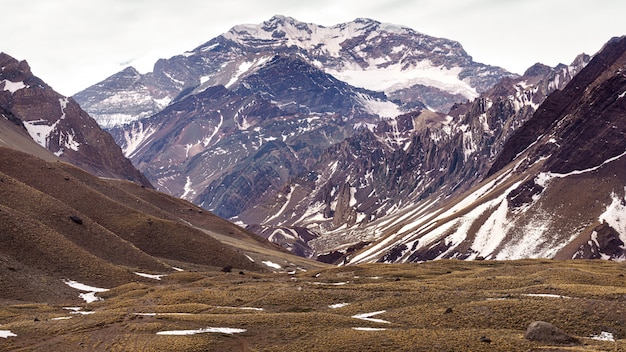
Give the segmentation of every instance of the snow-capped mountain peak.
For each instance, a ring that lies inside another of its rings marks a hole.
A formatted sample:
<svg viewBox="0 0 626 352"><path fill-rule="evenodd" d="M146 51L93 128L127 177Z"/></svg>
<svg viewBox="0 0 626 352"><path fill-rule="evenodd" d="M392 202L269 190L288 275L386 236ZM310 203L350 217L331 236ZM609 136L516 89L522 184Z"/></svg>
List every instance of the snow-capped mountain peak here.
<svg viewBox="0 0 626 352"><path fill-rule="evenodd" d="M131 82L123 77L135 75L116 75L77 94L74 98L107 129L141 119L161 111L165 104L201 92L210 87L222 85L229 89L235 88L249 75L253 74L275 55L295 55L328 74L355 87L385 93L388 99L397 102L405 112L422 105L444 113L455 103L471 100L490 88L502 78L514 75L500 68L474 62L459 43L448 39L431 37L409 28L362 18L331 26L324 26L302 22L287 16L276 16L260 24L236 25L227 32L194 49L168 59L159 60L152 71ZM129 113L121 113L120 105Z"/></svg>
<svg viewBox="0 0 626 352"><path fill-rule="evenodd" d="M237 25L222 37L244 47L269 50L273 48L296 48L313 63L340 79L358 87L390 93L417 85L429 86L470 99L476 98L483 87L473 85L471 81L462 77L467 64L471 63L471 59L459 43L450 40L430 37L406 27L360 18L352 22L344 23L328 27L298 21L290 17L277 16L259 25ZM199 50L205 50L215 44L210 42ZM457 62L446 60L445 57L454 57Z"/></svg>

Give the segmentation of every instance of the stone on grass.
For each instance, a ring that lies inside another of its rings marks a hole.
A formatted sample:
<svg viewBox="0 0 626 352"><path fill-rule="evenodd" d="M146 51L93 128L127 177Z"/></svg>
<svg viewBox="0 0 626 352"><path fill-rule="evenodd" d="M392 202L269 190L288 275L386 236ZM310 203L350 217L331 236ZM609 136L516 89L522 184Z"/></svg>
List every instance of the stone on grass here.
<svg viewBox="0 0 626 352"><path fill-rule="evenodd" d="M526 340L536 341L554 344L580 344L580 341L576 338L569 335L560 329L547 322L539 321L535 321L530 324L527 329L525 335Z"/></svg>

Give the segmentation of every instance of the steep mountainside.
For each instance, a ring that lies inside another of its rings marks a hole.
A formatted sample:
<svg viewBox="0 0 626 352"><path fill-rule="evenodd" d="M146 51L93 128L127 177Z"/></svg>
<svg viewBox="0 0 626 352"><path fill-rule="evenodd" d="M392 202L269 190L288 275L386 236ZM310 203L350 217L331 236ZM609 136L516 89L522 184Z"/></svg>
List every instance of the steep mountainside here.
<svg viewBox="0 0 626 352"><path fill-rule="evenodd" d="M447 200L444 207L436 208L431 207L432 198L399 211L397 216L378 223L381 234L374 243L357 253L352 253L344 260L351 263L376 261L395 262L423 261L438 258L472 259L476 258L509 259L528 257L626 259L626 231L625 225L626 181L626 123L626 37L612 39L564 89L553 93L541 104L531 118L508 139L487 173L489 177L462 196Z"/></svg>
<svg viewBox="0 0 626 352"><path fill-rule="evenodd" d="M308 63L337 78L354 86L385 93L405 109L410 109L422 103L444 112L454 103L474 98L506 76L515 76L502 69L474 62L458 42L424 35L409 28L362 19L329 27L300 22L290 17L276 16L258 25L239 25L193 50L172 58L159 60L151 73L140 75L131 67L75 95L75 99L103 126L108 128L154 114L170 101L200 92L209 87L222 85L229 89L237 86L242 79L251 74L276 55L298 55Z"/></svg>
<svg viewBox="0 0 626 352"><path fill-rule="evenodd" d="M52 152L62 160L69 162L97 175L131 180L151 187L150 183L131 163L122 153L119 147L108 133L102 130L94 120L71 98L63 97L37 77L33 75L26 61L18 61L6 54L0 52L0 108L4 117L26 131L35 142Z"/></svg>
<svg viewBox="0 0 626 352"><path fill-rule="evenodd" d="M448 115L434 113L429 111L404 115L382 122L371 131L366 130L328 149L309 173L287 186L264 204L244 211L237 219L247 224L261 224L250 227L256 232L301 254L320 255L322 260L340 257L340 253L328 254L331 250L373 240L384 232L378 224L387 222L389 227L396 222L391 220L399 210L427 201L432 207L467 190L486 175L495 157L511 134L529 118L547 94L564 86L589 60L589 56L581 55L569 66L562 65L552 68L538 64L528 70L522 78L506 79L471 103L455 105Z"/></svg>
<svg viewBox="0 0 626 352"><path fill-rule="evenodd" d="M265 196L281 189L288 180L305 172L315 163L323 150L353 134L356 129L372 126L380 120L379 114L395 115L399 113L397 107L386 99L384 94L353 87L319 70L297 56L276 56L264 64L254 73L243 79L240 85L231 90L219 85L178 100L156 115L124 126L109 129L117 140L124 140L122 144L135 164L153 181L157 188L192 201L227 218L235 216L245 209L256 204Z"/></svg>

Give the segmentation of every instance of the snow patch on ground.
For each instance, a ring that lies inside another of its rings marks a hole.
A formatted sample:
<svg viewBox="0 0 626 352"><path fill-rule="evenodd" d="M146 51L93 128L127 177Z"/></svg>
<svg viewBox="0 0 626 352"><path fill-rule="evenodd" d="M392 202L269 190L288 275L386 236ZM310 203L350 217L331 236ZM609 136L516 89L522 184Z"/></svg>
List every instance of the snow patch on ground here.
<svg viewBox="0 0 626 352"><path fill-rule="evenodd" d="M69 313L71 314L86 315L90 315L96 313L93 311L84 311L82 307L63 307L63 309L72 311Z"/></svg>
<svg viewBox="0 0 626 352"><path fill-rule="evenodd" d="M568 173L560 174L561 173L544 172L540 173L537 177L535 183L543 187L553 178L562 178L574 175L578 175L586 173L595 171L599 169L603 166L614 161L619 159L622 157L626 156L626 151L621 154L610 158L606 160L599 165L587 169L579 170L574 170Z"/></svg>
<svg viewBox="0 0 626 352"><path fill-rule="evenodd" d="M571 299L571 297L553 294L522 294L522 296L532 297L549 298L570 299Z"/></svg>
<svg viewBox="0 0 626 352"><path fill-rule="evenodd" d="M178 312L162 313L156 313L152 312L150 313L133 313L134 315L141 316L188 316L195 315L192 313L182 313Z"/></svg>
<svg viewBox="0 0 626 352"><path fill-rule="evenodd" d="M352 316L352 318L379 323L384 323L391 324L389 323L391 322L380 319L370 317L385 313L387 311L385 310L381 310L383 311L378 311L369 313L365 313L359 314Z"/></svg>
<svg viewBox="0 0 626 352"><path fill-rule="evenodd" d="M53 125L48 125L48 121L44 120L35 120L33 121L24 121L24 125L32 139L37 143L43 147L47 149L49 144L49 137L51 133L56 127L58 121L52 124Z"/></svg>
<svg viewBox="0 0 626 352"><path fill-rule="evenodd" d="M219 327L206 327L208 328L203 328L195 330L180 330L162 331L155 333L158 335L192 335L204 333L217 333L230 334L241 333L246 332L246 329L231 328Z"/></svg>
<svg viewBox="0 0 626 352"><path fill-rule="evenodd" d="M87 302L87 303L91 303L102 299L95 296L96 293L101 292L105 292L109 290L109 289L95 287L87 285L71 280L62 280L65 284L75 289L82 291L89 291L86 293L82 293L78 296Z"/></svg>
<svg viewBox="0 0 626 352"><path fill-rule="evenodd" d="M1 82L0 80L0 85L4 83L3 91L8 91L12 94L19 90L27 87L24 83L23 81L16 82L12 82L8 80L2 80Z"/></svg>
<svg viewBox="0 0 626 352"><path fill-rule="evenodd" d="M318 285L336 286L341 286L349 284L349 281L345 281L347 282L335 282L331 283L321 282L311 282L311 284Z"/></svg>
<svg viewBox="0 0 626 352"><path fill-rule="evenodd" d="M148 126L144 128L143 122L139 121L131 126L132 128L124 130L124 142L123 152L126 157L131 158L132 156L142 144L150 138L158 129L157 127L153 126Z"/></svg>
<svg viewBox="0 0 626 352"><path fill-rule="evenodd" d="M512 224L507 218L508 210L508 202L506 198L507 192L494 203L501 202L497 209L493 212L477 232L473 243L472 244L471 249L477 252L476 256L480 255L486 258L495 251L498 246L502 241L511 228Z"/></svg>
<svg viewBox="0 0 626 352"><path fill-rule="evenodd" d="M390 101L384 101L378 100L362 94L358 94L357 98L364 107L370 112L379 116L383 118L393 118L402 114L402 112L397 104Z"/></svg>
<svg viewBox="0 0 626 352"><path fill-rule="evenodd" d="M252 307L241 307L223 306L216 306L215 308L228 309L247 310L258 311L262 311L266 310L264 308Z"/></svg>
<svg viewBox="0 0 626 352"><path fill-rule="evenodd" d="M5 338L11 337L15 337L18 336L9 330L0 330L0 337Z"/></svg>
<svg viewBox="0 0 626 352"><path fill-rule="evenodd" d="M288 191L284 200L284 203L280 210L274 214L270 216L263 221L264 224L266 224L273 220L278 218L281 214L283 214L289 205L291 200L291 197L295 188L294 186L290 186L290 188L289 193Z"/></svg>
<svg viewBox="0 0 626 352"><path fill-rule="evenodd" d="M196 193L194 189L192 187L192 182L190 176L187 176L186 178L186 182L184 186L184 192L181 196L181 198L189 200L191 200L187 198L190 195L195 195Z"/></svg>
<svg viewBox="0 0 626 352"><path fill-rule="evenodd" d="M245 62L241 63L237 70L233 75L230 80L225 86L227 89L231 86L235 83L236 83L240 76L248 71L254 64L254 62Z"/></svg>
<svg viewBox="0 0 626 352"><path fill-rule="evenodd" d="M351 329L359 331L384 331L388 329L384 328L380 328L362 327L354 327Z"/></svg>
<svg viewBox="0 0 626 352"><path fill-rule="evenodd" d="M611 194L612 202L607 208L604 213L599 216L599 220L605 222L619 233L620 239L626 244L626 187L624 188L625 196L621 198L618 194L614 193Z"/></svg>
<svg viewBox="0 0 626 352"><path fill-rule="evenodd" d="M282 269L282 268L279 264L272 262L268 260L264 261L262 261L262 263L269 267L277 269Z"/></svg>
<svg viewBox="0 0 626 352"><path fill-rule="evenodd" d="M605 341L614 342L615 340L614 336L612 333L603 331L598 335L593 335L592 334L591 339L601 341Z"/></svg>
<svg viewBox="0 0 626 352"><path fill-rule="evenodd" d="M100 288L87 285L71 280L63 280L64 283L69 286L75 289L83 291L98 292L104 292L108 291L108 289Z"/></svg>
<svg viewBox="0 0 626 352"><path fill-rule="evenodd" d="M224 86L227 88L231 88L241 77L252 69L252 68L257 67L262 65L271 59L271 55L270 57L263 57L256 60L242 62L237 69L233 74L229 82Z"/></svg>
<svg viewBox="0 0 626 352"><path fill-rule="evenodd" d="M539 212L526 224L522 228L520 232L517 237L512 239L506 247L496 255L495 259L500 260L504 260L526 258L548 258L550 257L568 243L554 243L551 245L546 245L546 240L545 235L552 225L554 219L552 215L544 212Z"/></svg>
<svg viewBox="0 0 626 352"><path fill-rule="evenodd" d="M135 272L133 273L139 276L156 280L161 280L162 276L163 277L168 275L162 274L158 275L143 273L139 272Z"/></svg>
<svg viewBox="0 0 626 352"><path fill-rule="evenodd" d="M349 303L336 303L338 304L334 304L327 306L331 309L338 309L349 305Z"/></svg>

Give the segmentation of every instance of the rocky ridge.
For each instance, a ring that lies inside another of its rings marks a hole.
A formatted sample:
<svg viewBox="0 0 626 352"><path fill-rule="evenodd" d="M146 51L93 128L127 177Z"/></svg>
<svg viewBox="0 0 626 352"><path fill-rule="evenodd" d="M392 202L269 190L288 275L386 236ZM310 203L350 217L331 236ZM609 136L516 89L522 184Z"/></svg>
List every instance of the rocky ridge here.
<svg viewBox="0 0 626 352"><path fill-rule="evenodd" d="M150 188L150 183L131 163L124 155L110 134L102 130L94 120L72 99L59 94L32 73L27 61L19 61L4 53L0 53L0 107L4 112L5 117L25 130L34 141L54 154L62 160L71 163L100 176L132 180Z"/></svg>

